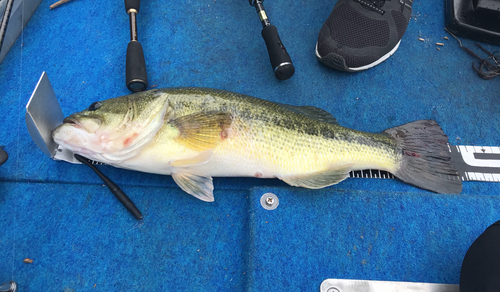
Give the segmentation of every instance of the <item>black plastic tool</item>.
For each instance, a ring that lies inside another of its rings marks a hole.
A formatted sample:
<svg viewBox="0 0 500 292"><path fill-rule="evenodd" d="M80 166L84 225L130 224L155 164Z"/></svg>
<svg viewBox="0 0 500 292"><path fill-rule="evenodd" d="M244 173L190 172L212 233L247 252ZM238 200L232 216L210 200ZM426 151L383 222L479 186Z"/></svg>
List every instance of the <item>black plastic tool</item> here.
<svg viewBox="0 0 500 292"><path fill-rule="evenodd" d="M96 173L103 181L108 187L113 194L132 215L138 220L144 219L140 211L122 190L113 182L95 167L90 160L84 157L74 153L74 157L79 161L88 166L96 172Z"/></svg>
<svg viewBox="0 0 500 292"><path fill-rule="evenodd" d="M261 33L267 47L272 67L275 73L276 78L280 80L285 80L290 78L294 74L295 70L290 57L280 38L276 27L269 22L261 0L249 0L250 5L255 7L260 18L263 28Z"/></svg>
<svg viewBox="0 0 500 292"><path fill-rule="evenodd" d="M133 92L144 91L148 85L147 74L144 55L142 45L139 43L137 33L137 24L136 17L139 12L140 0L125 0L126 13L129 14L130 22L130 41L127 48L126 63L126 85L129 90Z"/></svg>

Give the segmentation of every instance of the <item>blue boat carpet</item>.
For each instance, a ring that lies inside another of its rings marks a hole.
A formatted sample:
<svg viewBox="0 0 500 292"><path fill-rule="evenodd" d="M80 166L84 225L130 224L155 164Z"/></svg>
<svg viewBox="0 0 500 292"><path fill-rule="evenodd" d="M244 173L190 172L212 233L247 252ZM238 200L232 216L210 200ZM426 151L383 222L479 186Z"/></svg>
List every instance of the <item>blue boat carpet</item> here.
<svg viewBox="0 0 500 292"><path fill-rule="evenodd" d="M25 125L25 107L42 73L47 73L65 115L87 108L92 102L128 94L125 84L125 53L129 38L129 21L122 2L87 0L73 0L53 10L48 8L55 0L43 1L0 66L0 126L0 142L11 157L0 169L0 282L16 280L23 291L120 291L146 289L156 291L318 291L322 279L331 278L427 282L458 284L461 261L471 243L491 224L500 219L500 184L492 182L465 182L461 195L436 194L390 179L350 179L321 191L293 188L278 180L247 178L214 178L215 203L204 203L182 192L169 177L100 166L101 170L124 190L146 217L139 223L121 206L92 171L85 166L53 161L42 153L31 139ZM270 21L277 27L296 69L295 75L287 81L278 81L274 76L260 32L261 24L254 8L245 1L212 0L175 2L143 1L138 18L138 37L144 49L150 88L194 86L224 89L282 103L320 107L333 114L343 126L370 132L376 132L419 119L434 119L441 125L452 145L500 146L500 84L499 79L483 80L471 69L473 60L444 29L444 1L414 1L411 21L399 48L392 57L372 69L354 74L334 71L316 61L314 49L319 31L336 1L270 1L264 3ZM281 201L277 210L267 211L260 206L260 197L267 192L275 193ZM472 40L462 39L464 45L484 57ZM491 52L499 50L497 46L482 44ZM34 260L31 264L22 262L26 258Z"/></svg>

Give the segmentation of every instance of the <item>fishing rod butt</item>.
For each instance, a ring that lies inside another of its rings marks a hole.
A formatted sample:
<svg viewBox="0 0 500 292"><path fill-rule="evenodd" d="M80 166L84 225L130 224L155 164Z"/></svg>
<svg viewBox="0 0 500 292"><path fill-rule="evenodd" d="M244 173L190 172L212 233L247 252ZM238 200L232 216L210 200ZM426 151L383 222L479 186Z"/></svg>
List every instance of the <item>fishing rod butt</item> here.
<svg viewBox="0 0 500 292"><path fill-rule="evenodd" d="M139 12L140 4L140 0L125 0L125 6L127 14L133 9L137 11L134 13L138 14Z"/></svg>
<svg viewBox="0 0 500 292"><path fill-rule="evenodd" d="M144 55L142 45L137 41L130 41L127 47L126 62L126 86L130 91L135 92L142 91L146 89L148 85L147 74Z"/></svg>
<svg viewBox="0 0 500 292"><path fill-rule="evenodd" d="M276 78L280 80L286 80L293 76L295 70L293 64L289 55L281 41L280 37L279 37L277 28L273 25L268 25L263 28L261 33L264 40L265 41L272 67L275 73Z"/></svg>
<svg viewBox="0 0 500 292"><path fill-rule="evenodd" d="M125 0L125 5L126 11L129 16L130 24L130 41L127 48L126 59L126 85L129 90L133 92L137 92L145 90L148 86L146 66L142 45L138 42L137 29L137 21L136 17L139 12L140 4L140 0Z"/></svg>

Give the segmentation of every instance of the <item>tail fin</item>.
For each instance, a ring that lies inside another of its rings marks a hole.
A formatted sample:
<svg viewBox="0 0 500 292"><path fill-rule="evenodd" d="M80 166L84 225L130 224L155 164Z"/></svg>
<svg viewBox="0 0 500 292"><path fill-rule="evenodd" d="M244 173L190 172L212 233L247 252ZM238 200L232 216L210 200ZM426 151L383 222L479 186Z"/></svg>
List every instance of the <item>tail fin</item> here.
<svg viewBox="0 0 500 292"><path fill-rule="evenodd" d="M458 174L450 162L450 152L447 144L448 138L437 123L431 120L421 120L385 130L384 132L395 139L402 153L402 160L400 168L394 174L396 177L405 182L416 186L425 189L439 193L460 193L462 189L462 183Z"/></svg>

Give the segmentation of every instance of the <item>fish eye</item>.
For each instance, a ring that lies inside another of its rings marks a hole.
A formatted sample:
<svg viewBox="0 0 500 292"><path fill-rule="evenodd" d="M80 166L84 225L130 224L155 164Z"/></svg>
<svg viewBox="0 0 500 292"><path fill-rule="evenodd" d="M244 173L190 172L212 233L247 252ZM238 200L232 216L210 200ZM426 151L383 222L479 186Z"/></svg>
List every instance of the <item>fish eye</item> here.
<svg viewBox="0 0 500 292"><path fill-rule="evenodd" d="M102 106L102 103L100 102L95 102L93 103L89 106L88 111L94 111L96 110Z"/></svg>

